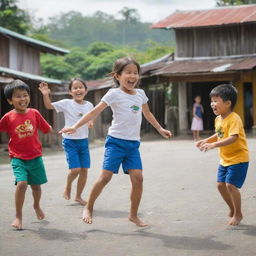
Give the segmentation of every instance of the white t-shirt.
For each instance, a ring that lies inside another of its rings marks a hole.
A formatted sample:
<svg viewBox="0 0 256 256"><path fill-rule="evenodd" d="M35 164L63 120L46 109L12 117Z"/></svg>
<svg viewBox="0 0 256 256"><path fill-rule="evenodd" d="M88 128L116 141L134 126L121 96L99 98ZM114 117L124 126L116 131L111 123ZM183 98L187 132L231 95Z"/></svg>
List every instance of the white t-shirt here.
<svg viewBox="0 0 256 256"><path fill-rule="evenodd" d="M91 102L85 101L84 100L84 104L80 104L76 102L72 99L65 99L55 102L52 103L52 104L57 112L62 112L64 113L65 123L65 127L69 127L75 124L83 115L87 113L93 108L93 104ZM74 139L81 139L88 138L89 131L87 125L84 125L77 129L77 131L73 134L66 134L64 133L62 134L63 138Z"/></svg>
<svg viewBox="0 0 256 256"><path fill-rule="evenodd" d="M109 106L110 106L113 112L113 119L110 127L108 131L108 134L114 137L122 139L131 140L140 140L140 130L142 119L142 105L147 103L148 99L145 93L142 89L135 89L137 94L131 95L126 93L118 88L113 88L108 91L103 97L101 101L105 102Z"/></svg>

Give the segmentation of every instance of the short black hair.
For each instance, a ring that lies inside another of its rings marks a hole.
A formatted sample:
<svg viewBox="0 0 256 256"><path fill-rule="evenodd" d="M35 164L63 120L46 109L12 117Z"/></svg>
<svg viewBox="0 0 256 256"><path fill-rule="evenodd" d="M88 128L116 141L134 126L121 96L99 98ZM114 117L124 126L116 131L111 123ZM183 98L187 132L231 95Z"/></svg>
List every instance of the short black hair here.
<svg viewBox="0 0 256 256"><path fill-rule="evenodd" d="M13 92L18 89L19 90L26 90L30 95L30 88L27 84L22 81L17 79L18 80L15 80L5 86L4 90L4 94L7 99L11 100L13 95Z"/></svg>
<svg viewBox="0 0 256 256"><path fill-rule="evenodd" d="M85 81L79 78L72 78L70 82L68 87L70 92L72 88L72 86L74 81L78 81L82 83L85 88L86 89L87 89L87 85L86 85Z"/></svg>
<svg viewBox="0 0 256 256"><path fill-rule="evenodd" d="M215 97L219 97L224 101L231 101L231 109L232 111L237 101L237 89L231 84L221 84L212 89L212 90L209 95L211 97L209 98Z"/></svg>

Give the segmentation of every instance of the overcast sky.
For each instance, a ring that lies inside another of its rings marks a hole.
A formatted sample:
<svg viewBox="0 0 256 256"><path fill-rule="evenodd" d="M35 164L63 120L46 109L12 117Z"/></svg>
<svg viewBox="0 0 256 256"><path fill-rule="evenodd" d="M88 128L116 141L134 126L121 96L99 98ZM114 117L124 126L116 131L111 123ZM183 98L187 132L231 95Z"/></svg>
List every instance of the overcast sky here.
<svg viewBox="0 0 256 256"><path fill-rule="evenodd" d="M73 10L81 12L84 15L92 15L99 10L106 13L113 15L117 15L120 10L124 7L133 8L137 9L143 22L156 22L163 19L169 15L176 10L183 10L208 9L213 8L217 5L215 0L18 0L18 4L21 9L25 9L29 11L29 13L33 15L37 18L43 18L46 22L48 17L55 16L62 12L67 12Z"/></svg>

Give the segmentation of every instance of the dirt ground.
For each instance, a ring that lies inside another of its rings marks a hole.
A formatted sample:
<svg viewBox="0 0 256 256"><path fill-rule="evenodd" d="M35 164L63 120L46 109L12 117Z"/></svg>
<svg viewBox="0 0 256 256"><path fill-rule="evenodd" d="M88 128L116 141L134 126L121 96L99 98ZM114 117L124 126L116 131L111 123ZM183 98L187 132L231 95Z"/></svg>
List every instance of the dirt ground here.
<svg viewBox="0 0 256 256"><path fill-rule="evenodd" d="M216 172L218 164L218 155L216 150L203 153L196 149L193 140L174 139L167 141L160 138L156 140L142 142L141 148L144 170L144 191L140 209L140 217L150 225L145 228L139 228L127 220L130 205L129 196L131 184L128 176L123 174L121 169L118 175L115 175L96 202L94 216L94 224L88 225L82 222L81 217L83 207L71 200L66 202L62 197L67 172L67 168L63 151L47 152L44 156L44 161L47 169L48 183L43 186L42 207L46 214L46 219L40 222L36 219L32 206L31 190L28 189L24 206L23 231L15 231L10 225L14 217L14 180L9 163L0 163L0 256L26 256L30 255L47 256L87 256L156 256L207 256L254 256L256 249L255 241L256 233L256 186L255 165L256 142L255 138L248 139L251 159L247 179L241 191L244 215L244 219L239 227L228 227L226 224L228 220L228 210L218 193L216 187ZM102 144L92 144L91 149L92 163L84 196L86 198L91 187L98 175L101 168L104 149Z"/></svg>

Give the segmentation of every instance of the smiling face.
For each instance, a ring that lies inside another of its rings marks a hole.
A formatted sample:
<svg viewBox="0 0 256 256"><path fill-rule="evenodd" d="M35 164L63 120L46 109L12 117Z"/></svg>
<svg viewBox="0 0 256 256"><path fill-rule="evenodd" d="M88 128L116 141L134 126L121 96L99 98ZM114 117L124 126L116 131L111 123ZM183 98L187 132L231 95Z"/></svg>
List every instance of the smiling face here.
<svg viewBox="0 0 256 256"><path fill-rule="evenodd" d="M131 63L131 64L126 65L120 74L116 74L116 78L118 81L120 85L120 89L129 94L134 94L134 91L133 91L136 85L138 84L139 80L139 74L137 66L135 64Z"/></svg>
<svg viewBox="0 0 256 256"><path fill-rule="evenodd" d="M13 105L16 112L21 113L26 113L27 109L28 106L30 102L30 98L29 93L25 90L19 89L15 89L12 95L12 98L10 99L8 99L9 104Z"/></svg>
<svg viewBox="0 0 256 256"><path fill-rule="evenodd" d="M84 101L84 97L86 96L87 92L87 90L83 84L83 83L78 80L74 80L72 84L71 89L69 93L77 103L82 104Z"/></svg>
<svg viewBox="0 0 256 256"><path fill-rule="evenodd" d="M223 119L224 118L230 114L232 110L231 109L231 101L227 100L228 101L222 101L224 100L220 97L218 96L214 96L212 97L211 98L211 107L215 115L221 115Z"/></svg>

